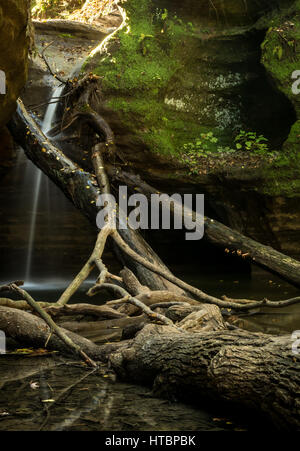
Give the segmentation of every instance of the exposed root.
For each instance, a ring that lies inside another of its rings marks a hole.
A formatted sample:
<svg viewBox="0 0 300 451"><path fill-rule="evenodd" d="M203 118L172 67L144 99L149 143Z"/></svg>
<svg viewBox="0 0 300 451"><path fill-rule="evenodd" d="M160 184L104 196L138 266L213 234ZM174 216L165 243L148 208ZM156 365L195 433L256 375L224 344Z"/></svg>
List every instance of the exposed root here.
<svg viewBox="0 0 300 451"><path fill-rule="evenodd" d="M123 301L128 302L137 307L148 316L151 320L155 320L160 322L166 325L173 325L173 322L169 319L165 317L165 316L158 313L155 313L148 307L143 303L136 298L131 296L125 289L116 285L103 283L102 287L112 291L115 294L123 296Z"/></svg>
<svg viewBox="0 0 300 451"><path fill-rule="evenodd" d="M113 232L111 228L108 224L99 233L95 247L89 259L82 269L68 287L57 302L58 305L63 305L67 304L71 297L79 288L82 284L87 278L95 267L96 265L95 261L99 262L103 253L108 236Z"/></svg>

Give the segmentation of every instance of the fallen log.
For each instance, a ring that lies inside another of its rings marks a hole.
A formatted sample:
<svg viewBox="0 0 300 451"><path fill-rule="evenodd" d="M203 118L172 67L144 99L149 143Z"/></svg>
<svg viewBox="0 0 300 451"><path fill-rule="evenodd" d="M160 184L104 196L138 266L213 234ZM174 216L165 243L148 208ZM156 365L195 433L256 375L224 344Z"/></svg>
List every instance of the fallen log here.
<svg viewBox="0 0 300 451"><path fill-rule="evenodd" d="M79 322L73 321L64 321L58 324L63 328L80 335L88 339L97 344L102 344L110 342L119 342L126 339L134 337L137 332L150 322L149 318L145 315L139 315L141 316L119 318L121 319L98 321L88 321L90 322L83 321Z"/></svg>
<svg viewBox="0 0 300 451"><path fill-rule="evenodd" d="M153 385L155 393L160 396L175 396L179 399L188 400L197 404L207 400L221 400L262 413L280 429L299 430L300 426L299 404L300 400L300 356L292 354L290 336L275 337L238 330L200 333L179 333L172 327L167 326L147 325L131 343L114 353L109 353L109 362L121 379L136 383Z"/></svg>
<svg viewBox="0 0 300 451"><path fill-rule="evenodd" d="M237 256L247 260L254 264L264 268L281 277L295 286L300 287L300 262L278 251L271 247L258 242L236 231L215 220L208 217L204 217L204 221L205 233L204 238L213 244L223 248ZM145 195L149 198L154 194L161 194L158 190L152 187L138 176L128 172L114 169L111 173L115 179L133 188L135 192L139 192ZM182 206L164 199L161 204L166 208L170 207L173 214L177 217L183 215ZM196 213L185 207L186 214L190 214L200 229L202 218L197 217Z"/></svg>
<svg viewBox="0 0 300 451"><path fill-rule="evenodd" d="M72 355L72 351L70 349L57 335L53 334L51 336L51 330L47 324L41 319L29 313L15 309L0 306L0 329L5 333L7 337L12 338L24 346L31 346L40 348L44 348L47 342L47 349L59 351L65 355ZM84 353L88 355L94 360L101 360L102 356L99 347L95 345L90 341L62 328L62 330Z"/></svg>
<svg viewBox="0 0 300 451"><path fill-rule="evenodd" d="M87 24L82 22L65 20L63 19L49 19L45 21L34 20L32 21L35 29L37 31L41 34L57 34L57 33L73 35L79 38L84 38L84 39L101 41L109 34L113 31L113 29L109 29L99 26L95 26Z"/></svg>

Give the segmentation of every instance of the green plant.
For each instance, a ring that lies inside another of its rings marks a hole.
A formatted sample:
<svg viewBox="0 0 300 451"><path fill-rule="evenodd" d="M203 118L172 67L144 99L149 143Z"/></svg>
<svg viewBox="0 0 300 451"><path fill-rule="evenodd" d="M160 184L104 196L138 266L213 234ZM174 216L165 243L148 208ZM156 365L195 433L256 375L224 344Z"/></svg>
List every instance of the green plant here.
<svg viewBox="0 0 300 451"><path fill-rule="evenodd" d="M206 157L214 151L216 151L216 145L218 142L218 138L216 138L212 132L207 132L209 133L204 134L206 133L201 134L200 138L195 140L195 142L191 143L184 144L184 149L186 154L193 155L200 157Z"/></svg>
<svg viewBox="0 0 300 451"><path fill-rule="evenodd" d="M261 155L266 154L269 150L268 141L263 135L259 135L255 132L248 132L241 130L235 139L235 146L237 150L250 152Z"/></svg>

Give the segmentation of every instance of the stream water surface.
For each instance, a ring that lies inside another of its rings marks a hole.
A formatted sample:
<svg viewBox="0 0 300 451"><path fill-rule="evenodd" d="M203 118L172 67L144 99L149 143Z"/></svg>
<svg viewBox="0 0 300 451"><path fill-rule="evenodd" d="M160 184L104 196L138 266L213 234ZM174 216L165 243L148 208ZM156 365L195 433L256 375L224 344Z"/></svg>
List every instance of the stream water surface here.
<svg viewBox="0 0 300 451"><path fill-rule="evenodd" d="M114 382L110 374L105 374L105 370L99 374L83 368L78 364L66 361L58 357L31 357L1 356L0 361L1 390L0 395L0 430L17 431L45 430L56 431L201 431L243 431L261 429L256 416L244 416L220 406L192 406L177 402L155 398L150 389L125 383Z"/></svg>

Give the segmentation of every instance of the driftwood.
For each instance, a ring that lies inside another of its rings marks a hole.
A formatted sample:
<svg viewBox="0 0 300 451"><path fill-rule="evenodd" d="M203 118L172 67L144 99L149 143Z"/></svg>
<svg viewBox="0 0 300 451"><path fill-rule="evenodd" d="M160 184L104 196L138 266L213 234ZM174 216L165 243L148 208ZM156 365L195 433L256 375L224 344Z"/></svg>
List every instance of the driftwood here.
<svg viewBox="0 0 300 451"><path fill-rule="evenodd" d="M31 346L40 348L44 348L47 342L47 349L59 351L66 355L72 355L72 352L69 346L62 341L56 334L51 334L51 329L43 320L27 312L0 306L0 329L4 331L7 337L13 338L15 340L23 344L21 346ZM73 342L78 347L93 360L101 360L102 355L98 347L88 340L70 332L62 328L62 330Z"/></svg>
<svg viewBox="0 0 300 451"><path fill-rule="evenodd" d="M98 344L102 344L110 342L119 342L122 340L126 340L130 338L134 338L137 332L141 330L145 325L150 323L150 319L145 315L140 315L138 316L121 318L112 320L96 321L65 321L59 322L60 327L64 328L88 339Z"/></svg>
<svg viewBox="0 0 300 451"><path fill-rule="evenodd" d="M62 316L74 316L79 315L95 317L99 320L110 320L122 318L126 317L126 315L117 311L113 309L108 306L96 306L88 304L77 304L73 305L65 305L61 306L57 305L48 306L45 310L52 318L58 318Z"/></svg>
<svg viewBox="0 0 300 451"><path fill-rule="evenodd" d="M265 414L278 428L299 430L300 426L299 404L300 356L291 354L291 336L273 337L241 331L226 331L198 333L179 333L170 327L149 325L144 328L133 342L113 353L109 353L109 361L119 376L132 382L154 384L154 389L158 395L174 395L180 399L188 399L198 403L204 400L224 400Z"/></svg>

